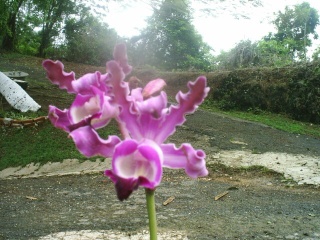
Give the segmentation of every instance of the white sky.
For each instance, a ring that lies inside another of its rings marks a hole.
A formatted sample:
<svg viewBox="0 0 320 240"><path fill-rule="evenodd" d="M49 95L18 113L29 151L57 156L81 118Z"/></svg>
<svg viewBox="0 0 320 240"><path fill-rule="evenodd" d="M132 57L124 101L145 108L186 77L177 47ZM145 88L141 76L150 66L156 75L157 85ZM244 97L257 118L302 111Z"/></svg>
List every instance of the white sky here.
<svg viewBox="0 0 320 240"><path fill-rule="evenodd" d="M284 10L285 6L289 6L299 4L303 2L309 2L311 7L315 8L320 15L320 0L263 0L263 7L252 7L244 9L239 9L239 11L246 14L250 19L243 19L237 20L227 11L223 12L221 15L213 17L206 16L198 10L202 7L201 6L198 1L191 1L194 12L194 17L193 24L198 32L202 35L204 41L208 44L215 50L214 54L219 54L221 50L227 51L236 45L241 40L249 39L253 41L259 40L270 32L274 31L273 24L269 23L274 19L273 13ZM134 3L131 3L130 7L124 8L112 1L108 4L109 10L106 21L110 27L115 29L121 37L130 37L139 34L140 30L146 26L146 18L152 14L152 8L147 4L148 0L139 0ZM313 48L317 47L320 43L320 41L314 41ZM320 36L320 27L318 26L317 31Z"/></svg>

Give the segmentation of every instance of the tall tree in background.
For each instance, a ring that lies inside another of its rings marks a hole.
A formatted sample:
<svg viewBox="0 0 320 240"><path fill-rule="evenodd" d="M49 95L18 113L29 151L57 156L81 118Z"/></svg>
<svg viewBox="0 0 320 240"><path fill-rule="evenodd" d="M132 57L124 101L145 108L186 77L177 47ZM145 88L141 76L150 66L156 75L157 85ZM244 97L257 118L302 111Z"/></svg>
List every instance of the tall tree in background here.
<svg viewBox="0 0 320 240"><path fill-rule="evenodd" d="M192 17L188 3L188 1L180 0L163 0L159 8L155 9L153 15L149 18L147 27L142 33L140 37L140 46L143 46L141 54L144 55L146 63L168 70L177 69L187 69L191 67L199 69L207 68L210 64L208 59L206 59L208 53L210 49L202 40L202 37L196 31L194 27L191 23Z"/></svg>
<svg viewBox="0 0 320 240"><path fill-rule="evenodd" d="M10 0L12 1L6 0L1 0L0 3L0 33L1 47L6 50L11 51L15 50L16 36L16 31L17 19L20 9L22 5L27 0Z"/></svg>
<svg viewBox="0 0 320 240"><path fill-rule="evenodd" d="M33 0L34 5L33 12L35 13L32 15L38 19L34 19L40 23L41 29L39 33L40 35L40 43L38 51L38 55L41 57L46 57L46 49L52 44L53 38L59 35L63 28L63 22L67 19L69 15L76 13L75 9L76 9L75 1L71 0L62 0L64 1L56 0Z"/></svg>
<svg viewBox="0 0 320 240"><path fill-rule="evenodd" d="M277 16L273 23L275 24L277 31L275 34L268 34L270 35L264 39L267 40L275 40L288 46L289 46L290 52L292 58L297 57L301 59L306 59L306 48L312 45L312 41L309 35L312 35L315 40L318 36L315 31L316 27L319 23L319 16L317 10L311 7L306 1L301 4L296 5L292 8L286 7L284 12L279 11Z"/></svg>
<svg viewBox="0 0 320 240"><path fill-rule="evenodd" d="M95 65L104 65L107 60L113 58L113 47L117 42L119 38L115 30L109 28L107 24L99 22L97 18L92 15L87 7L83 6L82 7L78 6L79 11L76 18L72 18L66 21L65 29L66 47L66 57L69 61L85 63Z"/></svg>

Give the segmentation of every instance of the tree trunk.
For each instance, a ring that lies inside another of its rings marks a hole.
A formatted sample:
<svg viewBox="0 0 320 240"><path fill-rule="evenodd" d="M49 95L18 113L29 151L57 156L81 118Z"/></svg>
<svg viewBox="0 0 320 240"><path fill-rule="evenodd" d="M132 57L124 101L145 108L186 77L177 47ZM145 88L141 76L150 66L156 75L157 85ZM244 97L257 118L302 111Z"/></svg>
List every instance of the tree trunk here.
<svg viewBox="0 0 320 240"><path fill-rule="evenodd" d="M6 33L4 36L2 43L2 48L9 51L13 51L15 49L16 33L16 14L10 14L9 19L8 17L7 25L10 32L6 32Z"/></svg>
<svg viewBox="0 0 320 240"><path fill-rule="evenodd" d="M10 12L9 15L7 22L8 31L6 31L1 45L3 49L10 51L11 51L15 50L16 38L16 20L19 11L22 4L25 0L20 0L17 2L17 6L15 10L14 8L14 11Z"/></svg>

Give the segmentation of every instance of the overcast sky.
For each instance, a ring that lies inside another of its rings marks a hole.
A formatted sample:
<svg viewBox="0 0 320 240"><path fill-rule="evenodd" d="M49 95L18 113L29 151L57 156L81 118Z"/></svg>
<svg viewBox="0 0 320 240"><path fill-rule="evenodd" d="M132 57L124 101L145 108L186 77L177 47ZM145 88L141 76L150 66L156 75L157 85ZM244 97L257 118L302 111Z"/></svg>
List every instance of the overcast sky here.
<svg viewBox="0 0 320 240"><path fill-rule="evenodd" d="M219 54L221 50L227 51L233 47L241 40L249 39L253 41L260 40L262 37L275 30L273 26L274 25L269 23L274 19L273 13L284 10L285 6L290 6L304 2L309 2L312 7L318 10L320 15L320 0L262 0L263 4L263 7L249 7L237 9L237 12L244 14L251 19L235 19L230 8L228 11L228 6L224 6L227 10L217 16L207 16L200 11L201 7L204 7L197 1L192 1L192 7L194 10L194 17L193 24L198 32L202 35L204 42L208 43L215 51L214 54ZM109 5L109 12L106 21L110 27L115 29L121 37L130 37L139 34L140 30L146 26L146 18L152 14L152 8L147 4L148 0L139 0L135 3L131 3L130 7L124 8L119 4L112 1ZM319 41L314 43L314 48L318 46ZM316 29L320 36L320 26Z"/></svg>

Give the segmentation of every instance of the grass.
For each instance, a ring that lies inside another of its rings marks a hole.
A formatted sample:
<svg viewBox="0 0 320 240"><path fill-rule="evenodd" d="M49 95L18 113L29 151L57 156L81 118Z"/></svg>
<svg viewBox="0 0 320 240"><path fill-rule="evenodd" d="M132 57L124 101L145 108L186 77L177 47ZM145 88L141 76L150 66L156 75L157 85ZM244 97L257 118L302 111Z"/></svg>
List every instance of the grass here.
<svg viewBox="0 0 320 240"><path fill-rule="evenodd" d="M2 128L2 140L0 151L1 149L1 156L0 169L28 164L32 162L37 163L44 163L50 161L54 162L58 160L69 158L77 158L82 159L83 157L76 150L71 139L67 138L67 134L65 132L55 129L48 121L33 127L26 127L22 129L6 127Z"/></svg>
<svg viewBox="0 0 320 240"><path fill-rule="evenodd" d="M52 126L51 122L47 121L36 126L20 128L14 128L4 127L0 128L1 141L0 144L0 170L10 167L24 166L30 163L37 163L44 164L48 162L60 162L66 159L75 158L81 160L86 160L87 158L80 154L76 148L72 139L67 137L67 133ZM102 135L100 131L99 133L101 136L105 137L110 134L118 134L115 124L111 124ZM97 156L90 159L93 160L97 160Z"/></svg>

